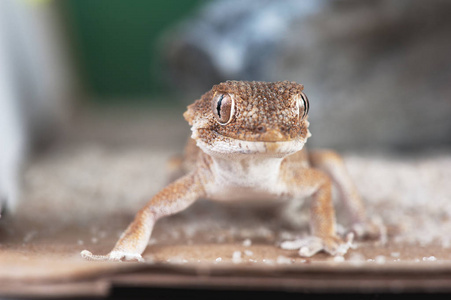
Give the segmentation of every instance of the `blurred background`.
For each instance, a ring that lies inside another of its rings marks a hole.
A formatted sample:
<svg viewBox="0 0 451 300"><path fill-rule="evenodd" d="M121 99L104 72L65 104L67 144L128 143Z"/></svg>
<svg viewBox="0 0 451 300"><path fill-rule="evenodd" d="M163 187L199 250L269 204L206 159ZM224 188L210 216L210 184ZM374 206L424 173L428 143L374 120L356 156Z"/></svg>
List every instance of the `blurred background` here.
<svg viewBox="0 0 451 300"><path fill-rule="evenodd" d="M313 136L309 142L309 147L329 147L344 151L370 151L407 153L448 148L451 140L451 2L443 0L424 1L420 0L376 1L346 0L209 0L135 0L131 1L111 0L0 0L0 202L8 202L12 208L19 195L22 170L27 158L37 153L51 153L59 144L76 145L81 142L94 141L112 147L142 145L151 149L167 149L171 152L180 151L189 133L188 126L181 117L186 106L217 83L228 80L296 81L303 84L311 102L310 127Z"/></svg>

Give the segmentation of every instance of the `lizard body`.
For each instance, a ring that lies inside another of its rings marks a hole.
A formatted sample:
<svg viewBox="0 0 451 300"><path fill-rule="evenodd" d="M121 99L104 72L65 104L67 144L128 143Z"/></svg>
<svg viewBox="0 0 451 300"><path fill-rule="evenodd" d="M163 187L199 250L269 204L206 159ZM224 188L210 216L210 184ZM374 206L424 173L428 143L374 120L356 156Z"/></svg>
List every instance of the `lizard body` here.
<svg viewBox="0 0 451 300"><path fill-rule="evenodd" d="M368 221L364 207L358 192L346 170L341 157L333 151L326 150L309 152L303 147L310 135L308 118L309 102L303 91L303 85L287 81L270 83L262 82L228 81L217 85L192 104L183 115L191 126L192 136L186 147L184 159L179 161L178 174L185 174L159 192L141 209L108 255L94 255L86 250L82 251L82 256L88 259L99 260L141 260L155 223L158 219L184 210L199 198L205 198L216 201L237 202L247 201L255 203L294 200L298 201L311 196L311 216L310 227L313 238L300 242L300 256L311 256L322 250L334 255L345 254L350 245L335 233L335 214L331 196L332 183L337 185L340 196L346 207L359 236L377 235L375 226Z"/></svg>

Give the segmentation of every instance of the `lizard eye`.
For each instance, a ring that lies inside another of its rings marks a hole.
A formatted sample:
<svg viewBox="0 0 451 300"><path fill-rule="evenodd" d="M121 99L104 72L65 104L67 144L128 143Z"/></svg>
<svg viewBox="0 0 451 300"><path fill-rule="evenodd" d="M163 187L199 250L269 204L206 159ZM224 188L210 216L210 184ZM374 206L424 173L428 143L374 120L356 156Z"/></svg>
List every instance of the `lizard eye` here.
<svg viewBox="0 0 451 300"><path fill-rule="evenodd" d="M227 93L219 93L214 96L214 97L212 101L212 110L216 120L222 125L224 125L228 124L231 120L233 116L234 112L234 101L231 95Z"/></svg>
<svg viewBox="0 0 451 300"><path fill-rule="evenodd" d="M309 101L307 97L304 93L301 92L300 94L299 103L299 114L302 121L307 115L309 111Z"/></svg>

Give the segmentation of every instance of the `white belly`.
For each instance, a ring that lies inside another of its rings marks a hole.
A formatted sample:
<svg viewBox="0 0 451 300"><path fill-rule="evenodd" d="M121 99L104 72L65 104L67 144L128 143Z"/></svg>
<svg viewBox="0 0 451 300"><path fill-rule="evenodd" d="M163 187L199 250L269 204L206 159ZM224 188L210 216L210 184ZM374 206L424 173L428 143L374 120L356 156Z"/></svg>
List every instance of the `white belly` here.
<svg viewBox="0 0 451 300"><path fill-rule="evenodd" d="M224 160L215 159L212 169L214 180L207 188L207 198L211 200L225 202L244 202L252 204L258 204L284 202L290 198L285 191L284 185L280 182L279 178L281 158L256 158L252 157L248 159L236 161Z"/></svg>

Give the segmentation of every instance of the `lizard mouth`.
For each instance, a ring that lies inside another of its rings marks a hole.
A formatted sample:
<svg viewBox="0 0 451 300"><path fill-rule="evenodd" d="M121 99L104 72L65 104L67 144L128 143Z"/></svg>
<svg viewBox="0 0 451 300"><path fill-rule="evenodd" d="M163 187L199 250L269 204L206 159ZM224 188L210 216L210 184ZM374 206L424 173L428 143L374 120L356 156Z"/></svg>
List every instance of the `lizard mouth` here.
<svg viewBox="0 0 451 300"><path fill-rule="evenodd" d="M223 135L215 131L207 130L203 130L199 128L199 129L193 131L192 138L196 140L198 146L208 153L213 154L215 153L220 154L258 154L283 157L301 150L310 135L309 131L306 136L299 136L292 138L283 138L279 137L276 139L269 138L272 136L266 136L264 139L248 140L234 138Z"/></svg>

